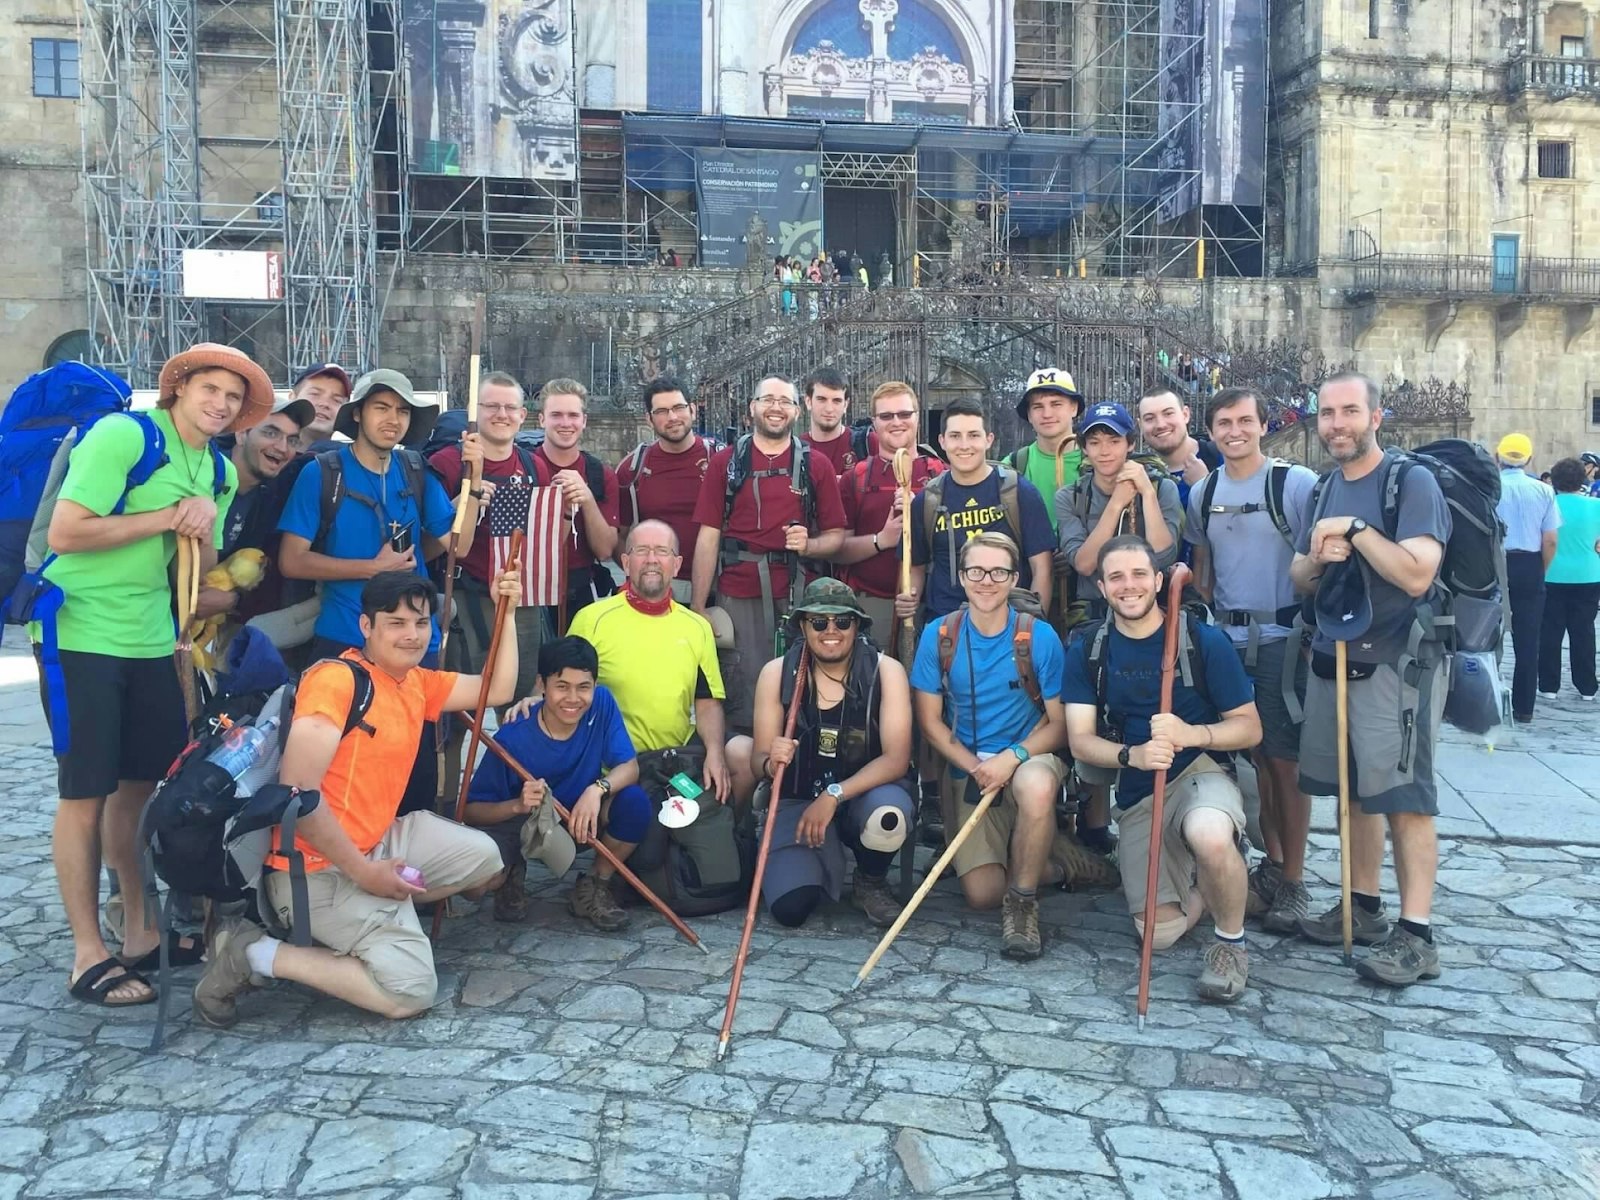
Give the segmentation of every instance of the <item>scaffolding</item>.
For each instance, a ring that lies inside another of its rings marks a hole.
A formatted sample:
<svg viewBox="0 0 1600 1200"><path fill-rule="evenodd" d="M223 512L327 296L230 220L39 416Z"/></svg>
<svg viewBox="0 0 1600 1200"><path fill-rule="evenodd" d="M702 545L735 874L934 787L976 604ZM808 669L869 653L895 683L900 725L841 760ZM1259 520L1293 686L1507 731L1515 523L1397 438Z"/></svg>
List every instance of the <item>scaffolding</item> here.
<svg viewBox="0 0 1600 1200"><path fill-rule="evenodd" d="M86 183L90 335L100 359L139 387L152 387L165 358L199 340L217 340L245 348L277 379L313 363L336 361L363 368L372 362L380 313L373 197L377 122L398 87L395 11L400 0L83 0L84 171ZM283 299L256 301L204 299L184 294L183 253L196 249L274 251L282 255Z"/></svg>

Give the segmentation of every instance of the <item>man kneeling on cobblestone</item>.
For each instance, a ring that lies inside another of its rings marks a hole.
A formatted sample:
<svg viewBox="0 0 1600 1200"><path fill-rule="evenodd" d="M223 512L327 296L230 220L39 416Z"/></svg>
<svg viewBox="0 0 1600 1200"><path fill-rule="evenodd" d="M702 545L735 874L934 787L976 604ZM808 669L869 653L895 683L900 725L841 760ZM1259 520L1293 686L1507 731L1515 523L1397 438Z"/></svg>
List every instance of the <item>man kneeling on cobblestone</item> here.
<svg viewBox="0 0 1600 1200"><path fill-rule="evenodd" d="M1150 545L1134 535L1110 540L1101 552L1098 585L1111 611L1110 625L1077 641L1067 653L1062 692L1072 753L1081 762L1120 769L1115 787L1122 882L1135 927L1142 938L1149 854L1153 852L1152 797L1155 771L1169 772L1162 821L1154 947L1165 950L1210 912L1215 922L1215 941L1207 949L1197 987L1203 999L1225 1002L1236 1000L1247 987L1248 962L1243 933L1248 874L1237 840L1245 825L1242 797L1234 779L1231 753L1257 745L1262 734L1250 680L1227 635L1211 625L1188 623L1192 645L1178 656L1189 665L1175 677L1171 712L1161 712L1163 613L1155 602L1161 577Z"/></svg>
<svg viewBox="0 0 1600 1200"><path fill-rule="evenodd" d="M309 900L308 927L317 947L290 945L237 917L220 924L209 948L210 965L194 992L194 1013L208 1025L226 1029L237 1023L237 995L264 978L288 978L388 1018L412 1017L433 1005L437 984L431 945L417 918L414 902L437 902L455 893L480 894L495 883L502 870L500 854L490 837L424 810L396 818L425 722L436 721L442 712L474 709L481 678L419 667L429 647L437 595L432 583L410 571L376 574L362 589L360 624L365 646L341 656L364 670L372 682L373 698L362 722L347 735L342 732L355 695L357 673L332 660L310 667L297 687L293 720L279 771L282 784L320 792L322 802L298 822L295 843L305 859ZM272 855L263 882L264 900L284 929L293 927L291 879L282 856ZM489 704L510 702L517 673L517 639L504 638L495 662ZM508 569L494 585L515 606L520 598L519 573Z"/></svg>
<svg viewBox="0 0 1600 1200"><path fill-rule="evenodd" d="M786 765L763 883L762 893L775 920L788 927L800 926L826 893L836 900L841 892L845 845L854 852L853 899L872 923L890 926L901 909L886 879L893 855L904 844L915 809L910 771L911 733L910 691L903 666L879 652L865 635L872 623L852 589L842 581L822 578L810 584L789 619L809 651L808 678L797 680L802 644L792 644L784 658L768 661L758 678L754 701L754 768L761 779L770 779L780 765ZM803 689L793 740L783 736L786 713L796 685Z"/></svg>

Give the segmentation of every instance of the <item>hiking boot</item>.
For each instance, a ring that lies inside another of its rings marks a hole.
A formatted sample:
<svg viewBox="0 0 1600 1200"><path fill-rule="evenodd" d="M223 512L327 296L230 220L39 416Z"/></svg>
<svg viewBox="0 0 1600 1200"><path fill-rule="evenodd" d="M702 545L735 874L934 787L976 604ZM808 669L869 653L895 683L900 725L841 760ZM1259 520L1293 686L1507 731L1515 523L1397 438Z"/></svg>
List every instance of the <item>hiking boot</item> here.
<svg viewBox="0 0 1600 1200"><path fill-rule="evenodd" d="M1269 911L1283 880L1281 866L1263 858L1249 871L1246 902L1246 915L1259 916Z"/></svg>
<svg viewBox="0 0 1600 1200"><path fill-rule="evenodd" d="M1077 832L1079 842L1089 850L1102 856L1110 856L1116 851L1117 840L1109 825L1095 827L1085 826L1080 822Z"/></svg>
<svg viewBox="0 0 1600 1200"><path fill-rule="evenodd" d="M611 932L625 928L629 923L629 916L618 904L607 881L589 873L580 877L575 884L569 903L569 908L572 914L588 922L600 931Z"/></svg>
<svg viewBox="0 0 1600 1200"><path fill-rule="evenodd" d="M1214 939L1204 952L1204 967L1197 980L1197 992L1202 999L1219 1003L1230 1003L1238 999L1246 989L1248 976L1248 952L1244 945Z"/></svg>
<svg viewBox="0 0 1600 1200"><path fill-rule="evenodd" d="M1393 987L1403 987L1420 980L1438 979L1441 973L1439 956L1435 945L1396 925L1387 938L1373 946L1372 950L1356 963L1357 974L1364 978Z"/></svg>
<svg viewBox="0 0 1600 1200"><path fill-rule="evenodd" d="M493 917L496 922L519 923L526 920L528 913L528 902L524 887L526 865L520 863L508 871L504 881L494 894Z"/></svg>
<svg viewBox="0 0 1600 1200"><path fill-rule="evenodd" d="M871 923L879 927L889 927L899 915L902 907L885 877L874 878L857 873L853 879L852 898L853 904L863 912Z"/></svg>
<svg viewBox="0 0 1600 1200"><path fill-rule="evenodd" d="M1053 839L1048 860L1062 869L1060 886L1065 891L1093 888L1115 888L1121 885L1120 875L1115 864L1106 858L1080 845L1066 834L1058 833Z"/></svg>
<svg viewBox="0 0 1600 1200"><path fill-rule="evenodd" d="M226 918L217 926L208 949L208 967L193 991L193 1009L197 1018L211 1026L224 1029L233 1027L238 1021L236 1001L238 994L257 984L245 953L246 947L268 935L258 926L239 918Z"/></svg>
<svg viewBox="0 0 1600 1200"><path fill-rule="evenodd" d="M1009 891L1004 897L1002 913L1002 952L1005 957L1021 960L1037 959L1043 949L1038 914L1037 898L1022 898Z"/></svg>
<svg viewBox="0 0 1600 1200"><path fill-rule="evenodd" d="M944 844L944 827L937 789L936 786L931 792L924 790L919 805L917 816L918 839L921 844L930 848L943 850Z"/></svg>
<svg viewBox="0 0 1600 1200"><path fill-rule="evenodd" d="M1309 893L1302 882L1283 879L1280 883L1275 897L1261 919L1261 926L1268 931L1288 935L1298 932L1300 923L1309 918Z"/></svg>
<svg viewBox="0 0 1600 1200"><path fill-rule="evenodd" d="M1321 945L1342 945L1342 903L1336 904L1318 917L1300 919L1297 924L1300 936ZM1389 934L1390 926L1385 910L1381 905L1377 913L1370 913L1358 903L1354 905L1353 922L1353 940L1355 944L1373 945L1381 941Z"/></svg>

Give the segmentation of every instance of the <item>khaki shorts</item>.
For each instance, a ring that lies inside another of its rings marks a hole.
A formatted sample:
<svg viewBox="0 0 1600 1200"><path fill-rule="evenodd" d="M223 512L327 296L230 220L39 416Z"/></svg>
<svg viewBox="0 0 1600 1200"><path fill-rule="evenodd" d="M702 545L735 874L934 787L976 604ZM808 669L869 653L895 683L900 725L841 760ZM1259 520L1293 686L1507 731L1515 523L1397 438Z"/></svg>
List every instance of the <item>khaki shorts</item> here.
<svg viewBox="0 0 1600 1200"><path fill-rule="evenodd" d="M394 901L366 893L340 871L330 866L307 876L309 903L308 924L312 939L338 954L354 956L365 964L379 988L418 1010L433 1004L437 983L431 944L418 919L412 899ZM486 882L502 867L499 850L487 835L427 812L414 812L398 818L383 840L366 856L373 861L398 858L422 872L429 890L464 888ZM274 871L263 878L266 898L282 928L292 925L290 875Z"/></svg>
<svg viewBox="0 0 1600 1200"><path fill-rule="evenodd" d="M1177 904L1187 912L1195 879L1195 860L1182 835L1183 821L1190 812L1200 809L1215 809L1226 813L1233 822L1236 836L1246 827L1242 796L1235 781L1215 760L1203 754L1167 785L1163 808L1163 832L1157 891L1157 904ZM1118 810L1118 862L1129 911L1142 917L1146 896L1153 801L1149 795L1130 808Z"/></svg>
<svg viewBox="0 0 1600 1200"><path fill-rule="evenodd" d="M990 805L983 818L957 851L953 863L958 878L976 868L992 864L1004 867L1009 864L1012 834L1016 823L1017 807L1012 787L1008 784L998 799ZM963 799L968 778L965 773L958 773L946 762L940 776L940 799L947 846L974 810ZM1039 764L1053 774L1058 789L1068 770L1062 760L1053 754L1033 755L1026 765Z"/></svg>

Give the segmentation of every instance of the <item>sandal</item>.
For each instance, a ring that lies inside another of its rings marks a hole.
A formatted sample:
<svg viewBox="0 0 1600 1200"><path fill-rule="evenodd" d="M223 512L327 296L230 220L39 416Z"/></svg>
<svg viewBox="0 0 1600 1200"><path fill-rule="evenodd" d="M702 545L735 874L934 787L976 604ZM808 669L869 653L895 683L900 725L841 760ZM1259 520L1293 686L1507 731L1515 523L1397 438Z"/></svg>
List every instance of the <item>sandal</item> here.
<svg viewBox="0 0 1600 1200"><path fill-rule="evenodd" d="M84 1003L111 1008L136 1006L155 1002L157 998L155 990L138 972L130 968L114 956L87 968L76 981L69 984L69 995ZM129 982L142 985L148 993L133 1000L110 1000L110 993ZM113 970L121 973L112 976Z"/></svg>
<svg viewBox="0 0 1600 1200"><path fill-rule="evenodd" d="M203 941L196 936L182 934L175 930L169 930L167 934L169 962L170 968L181 968L197 965L205 960L205 948ZM160 945L133 962L119 956L118 961L124 966L134 971L154 971L160 968Z"/></svg>

